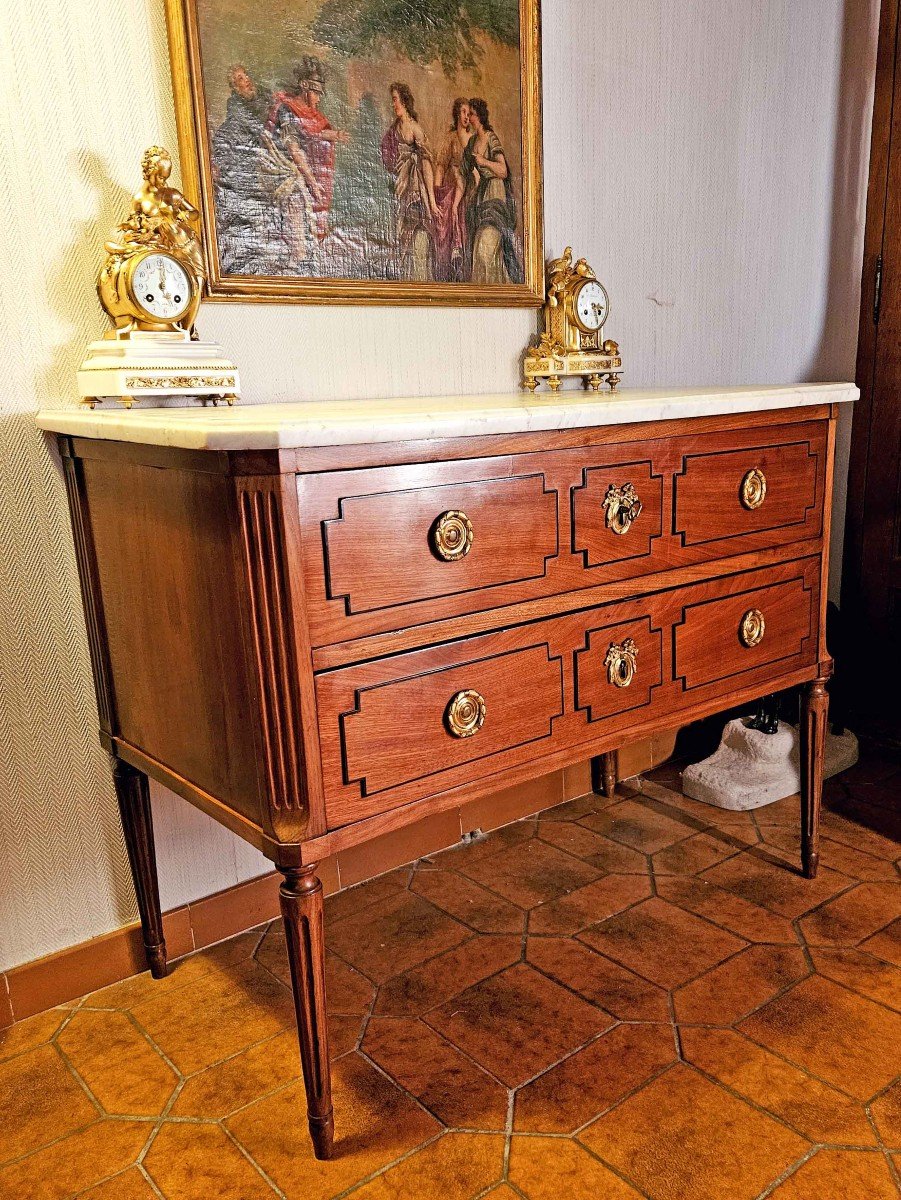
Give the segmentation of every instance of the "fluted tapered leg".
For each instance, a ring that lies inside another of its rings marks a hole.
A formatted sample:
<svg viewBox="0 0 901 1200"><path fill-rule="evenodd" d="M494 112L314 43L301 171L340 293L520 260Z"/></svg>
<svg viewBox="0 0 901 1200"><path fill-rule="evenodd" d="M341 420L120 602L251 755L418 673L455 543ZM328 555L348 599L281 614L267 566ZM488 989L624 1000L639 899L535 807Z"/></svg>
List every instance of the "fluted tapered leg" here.
<svg viewBox="0 0 901 1200"><path fill-rule="evenodd" d="M332 1105L327 1022L325 1003L323 906L322 884L315 874L315 865L301 868L280 868L284 878L280 893L293 991L303 1074L307 1100L308 1122L315 1155L319 1160L332 1157L334 1129Z"/></svg>
<svg viewBox="0 0 901 1200"><path fill-rule="evenodd" d="M145 774L118 758L113 758L113 774L123 830L135 889L148 965L154 978L163 978L167 972L167 956L161 916L148 778Z"/></svg>
<svg viewBox="0 0 901 1200"><path fill-rule="evenodd" d="M819 832L825 747L827 731L828 697L825 677L816 680L807 687L803 698L800 728L801 818L801 856L803 873L808 878L814 878L817 872L819 852Z"/></svg>
<svg viewBox="0 0 901 1200"><path fill-rule="evenodd" d="M599 795L603 793L607 798L614 798L618 771L618 751L611 751L591 759L591 781L592 791Z"/></svg>

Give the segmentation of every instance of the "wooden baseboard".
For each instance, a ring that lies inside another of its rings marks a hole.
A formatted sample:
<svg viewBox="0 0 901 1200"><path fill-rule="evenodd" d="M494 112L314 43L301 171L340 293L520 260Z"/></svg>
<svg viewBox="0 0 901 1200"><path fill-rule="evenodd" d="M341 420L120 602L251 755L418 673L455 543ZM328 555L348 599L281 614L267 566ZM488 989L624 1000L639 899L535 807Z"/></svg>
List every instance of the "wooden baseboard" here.
<svg viewBox="0 0 901 1200"><path fill-rule="evenodd" d="M590 791L590 766L587 761L448 812L433 815L415 824L324 860L318 869L327 895L454 844L461 836L478 829L486 832ZM0 1029L146 970L139 925L132 924L14 968L0 975ZM272 872L164 913L163 924L170 961L279 916L279 874ZM626 778L658 765L671 755L676 731L621 749L619 778Z"/></svg>

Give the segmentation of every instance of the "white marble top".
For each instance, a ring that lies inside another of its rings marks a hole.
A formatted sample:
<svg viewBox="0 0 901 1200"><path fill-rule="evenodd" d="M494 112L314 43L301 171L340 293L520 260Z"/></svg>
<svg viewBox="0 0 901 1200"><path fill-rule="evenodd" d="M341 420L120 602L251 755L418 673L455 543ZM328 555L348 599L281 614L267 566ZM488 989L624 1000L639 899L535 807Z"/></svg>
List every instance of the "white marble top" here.
<svg viewBox="0 0 901 1200"><path fill-rule="evenodd" d="M234 406L125 409L108 401L104 408L68 408L38 412L37 423L44 430L84 437L195 449L223 450L264 449L340 445L575 428L769 410L857 400L858 388L848 383L779 386L622 390L614 396L573 391L456 396L308 402Z"/></svg>

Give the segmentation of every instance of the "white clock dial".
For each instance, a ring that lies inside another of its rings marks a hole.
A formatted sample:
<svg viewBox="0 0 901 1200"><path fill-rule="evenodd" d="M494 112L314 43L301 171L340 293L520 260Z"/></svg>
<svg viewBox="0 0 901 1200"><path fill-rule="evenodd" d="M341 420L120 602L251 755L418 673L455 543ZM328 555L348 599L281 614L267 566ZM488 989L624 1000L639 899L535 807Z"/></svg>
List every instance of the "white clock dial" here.
<svg viewBox="0 0 901 1200"><path fill-rule="evenodd" d="M191 286L188 274L180 263L166 254L152 253L143 258L137 265L131 277L131 288L134 298L142 309L153 319L164 322L174 322L187 310L191 300Z"/></svg>
<svg viewBox="0 0 901 1200"><path fill-rule="evenodd" d="M581 326L588 331L594 331L601 328L608 316L609 302L607 295L602 285L595 280L588 280L580 288L575 298L576 316Z"/></svg>

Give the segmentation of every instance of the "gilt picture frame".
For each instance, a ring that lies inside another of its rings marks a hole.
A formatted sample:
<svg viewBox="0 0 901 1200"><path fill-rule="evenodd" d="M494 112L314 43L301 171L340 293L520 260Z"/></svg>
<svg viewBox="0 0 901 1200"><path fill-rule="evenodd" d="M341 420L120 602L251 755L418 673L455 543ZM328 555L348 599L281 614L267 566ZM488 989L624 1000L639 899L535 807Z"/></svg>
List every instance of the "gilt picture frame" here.
<svg viewBox="0 0 901 1200"><path fill-rule="evenodd" d="M183 190L202 212L210 298L279 302L538 307L544 288L539 0L499 0L490 6L463 0L453 22L434 0L414 0L417 21L391 24L398 7L387 0L268 0L263 14L257 0L165 0Z"/></svg>

